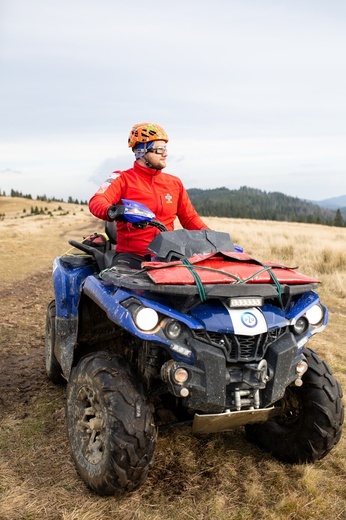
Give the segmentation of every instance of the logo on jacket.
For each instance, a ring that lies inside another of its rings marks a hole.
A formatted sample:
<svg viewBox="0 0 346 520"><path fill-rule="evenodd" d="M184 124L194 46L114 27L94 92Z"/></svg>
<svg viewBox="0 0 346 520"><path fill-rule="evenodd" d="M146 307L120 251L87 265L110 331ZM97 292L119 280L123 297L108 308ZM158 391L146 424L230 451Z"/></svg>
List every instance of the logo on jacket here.
<svg viewBox="0 0 346 520"><path fill-rule="evenodd" d="M167 193L165 196L166 202L168 203L172 203L172 201L173 197L169 194Z"/></svg>
<svg viewBox="0 0 346 520"><path fill-rule="evenodd" d="M252 313L250 312L244 312L241 317L241 320L243 324L247 327L252 328L256 326L258 321L257 320L256 316Z"/></svg>
<svg viewBox="0 0 346 520"><path fill-rule="evenodd" d="M100 194L104 193L116 178L119 177L120 173L116 171L110 174L108 178L99 188L97 192L99 194Z"/></svg>

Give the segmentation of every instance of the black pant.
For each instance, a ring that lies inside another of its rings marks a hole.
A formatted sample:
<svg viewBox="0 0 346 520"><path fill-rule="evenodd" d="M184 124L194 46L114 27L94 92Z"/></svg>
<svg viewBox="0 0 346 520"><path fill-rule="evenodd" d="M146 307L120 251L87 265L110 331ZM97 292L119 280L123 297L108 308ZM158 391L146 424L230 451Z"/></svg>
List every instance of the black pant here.
<svg viewBox="0 0 346 520"><path fill-rule="evenodd" d="M141 263L145 261L150 261L150 255L141 256L133 253L120 252L115 254L112 260L112 266L117 266L117 265L125 267L132 269L137 269L137 270L141 269Z"/></svg>

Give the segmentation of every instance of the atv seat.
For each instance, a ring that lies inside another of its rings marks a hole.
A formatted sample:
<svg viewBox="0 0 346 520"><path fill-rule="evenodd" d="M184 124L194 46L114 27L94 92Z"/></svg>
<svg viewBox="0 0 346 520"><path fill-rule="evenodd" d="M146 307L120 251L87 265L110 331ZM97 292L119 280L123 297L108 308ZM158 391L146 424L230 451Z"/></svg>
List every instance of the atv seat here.
<svg viewBox="0 0 346 520"><path fill-rule="evenodd" d="M113 246L117 243L117 238L116 222L114 221L106 221L105 224L105 231L110 241Z"/></svg>

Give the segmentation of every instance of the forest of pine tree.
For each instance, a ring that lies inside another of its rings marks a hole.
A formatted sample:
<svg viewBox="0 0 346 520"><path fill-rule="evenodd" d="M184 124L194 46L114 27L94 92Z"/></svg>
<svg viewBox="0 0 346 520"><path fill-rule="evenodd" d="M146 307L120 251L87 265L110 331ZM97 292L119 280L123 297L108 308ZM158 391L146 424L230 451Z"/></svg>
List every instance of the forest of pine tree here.
<svg viewBox="0 0 346 520"><path fill-rule="evenodd" d="M231 190L224 187L220 188L205 190L195 188L187 190L194 206L198 213L204 216L211 216L231 218L246 218L260 220L268 220L311 223L343 227L346 225L346 208L340 209L336 211L320 207L319 205L294 197L287 196L278 192L267 192L256 189L246 187L242 187L237 190Z"/></svg>
<svg viewBox="0 0 346 520"><path fill-rule="evenodd" d="M346 226L346 208L331 210L305 200L285 195L279 192L268 192L244 186L237 190L231 190L225 187L205 190L194 188L188 190L190 198L195 208L200 215L230 218L245 218L257 220L267 220L310 223L341 227ZM32 199L31 195L25 195L18 191L11 190L10 196ZM36 200L65 202L61 199L50 198L38 195ZM88 201L80 201L69 196L67 202L72 203L86 205ZM0 196L6 196L6 193L0 191Z"/></svg>

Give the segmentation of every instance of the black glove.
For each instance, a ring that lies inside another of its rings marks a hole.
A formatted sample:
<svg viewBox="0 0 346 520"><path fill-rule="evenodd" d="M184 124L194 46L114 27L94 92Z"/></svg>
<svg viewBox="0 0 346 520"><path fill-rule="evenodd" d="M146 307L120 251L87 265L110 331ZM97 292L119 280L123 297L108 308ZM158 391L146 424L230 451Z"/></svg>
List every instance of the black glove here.
<svg viewBox="0 0 346 520"><path fill-rule="evenodd" d="M111 205L108 209L107 214L109 219L114 220L120 221L124 221L125 220L123 214L124 216L124 206L122 205Z"/></svg>

